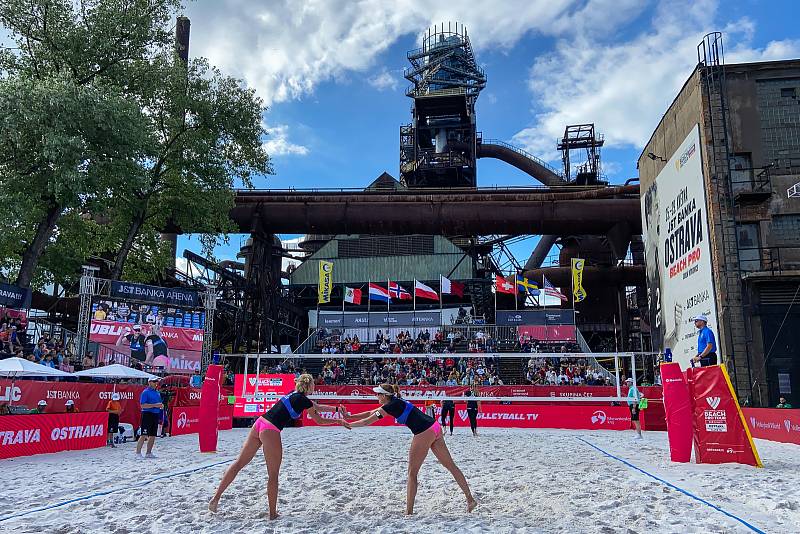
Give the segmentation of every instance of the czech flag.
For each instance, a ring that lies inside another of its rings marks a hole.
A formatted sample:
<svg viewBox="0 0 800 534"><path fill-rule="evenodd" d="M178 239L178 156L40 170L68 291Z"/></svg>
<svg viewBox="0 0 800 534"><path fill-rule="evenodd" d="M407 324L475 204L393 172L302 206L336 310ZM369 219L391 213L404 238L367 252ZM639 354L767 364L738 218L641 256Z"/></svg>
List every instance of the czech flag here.
<svg viewBox="0 0 800 534"><path fill-rule="evenodd" d="M384 302L390 302L390 295L388 290L377 284L369 283L369 300L376 300Z"/></svg>
<svg viewBox="0 0 800 534"><path fill-rule="evenodd" d="M395 282L389 281L389 294L391 298L401 300L412 300L411 294L405 289L401 286Z"/></svg>
<svg viewBox="0 0 800 534"><path fill-rule="evenodd" d="M415 281L415 288L414 286L415 296L418 297L433 300L439 300L439 297L435 290L428 286L416 280Z"/></svg>

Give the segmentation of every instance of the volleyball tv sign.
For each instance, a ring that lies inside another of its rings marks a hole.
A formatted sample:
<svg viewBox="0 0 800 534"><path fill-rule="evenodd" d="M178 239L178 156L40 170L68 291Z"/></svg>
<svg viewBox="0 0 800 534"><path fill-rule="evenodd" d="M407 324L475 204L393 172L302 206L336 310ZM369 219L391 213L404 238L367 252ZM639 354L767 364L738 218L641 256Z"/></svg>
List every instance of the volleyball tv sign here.
<svg viewBox="0 0 800 534"><path fill-rule="evenodd" d="M264 413L282 396L294 391L295 383L295 378L293 374L237 374L234 378L234 417L258 417Z"/></svg>
<svg viewBox="0 0 800 534"><path fill-rule="evenodd" d="M692 317L702 314L709 318L708 325L716 331L717 315L713 281L708 219L700 146L699 125L695 126L641 197L643 224L645 231L649 315L654 349L662 352L666 348L671 348L674 360L684 369L689 367L689 359L697 354L697 333Z"/></svg>

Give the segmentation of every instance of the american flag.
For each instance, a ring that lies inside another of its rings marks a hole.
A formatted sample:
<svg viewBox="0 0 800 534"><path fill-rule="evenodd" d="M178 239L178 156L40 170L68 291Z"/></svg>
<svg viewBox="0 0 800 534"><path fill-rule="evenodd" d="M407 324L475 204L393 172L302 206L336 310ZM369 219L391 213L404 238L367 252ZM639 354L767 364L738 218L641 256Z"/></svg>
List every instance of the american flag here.
<svg viewBox="0 0 800 534"><path fill-rule="evenodd" d="M544 277L544 291L545 295L547 295L558 298L563 301L567 301L568 299L567 297L551 284L549 280Z"/></svg>

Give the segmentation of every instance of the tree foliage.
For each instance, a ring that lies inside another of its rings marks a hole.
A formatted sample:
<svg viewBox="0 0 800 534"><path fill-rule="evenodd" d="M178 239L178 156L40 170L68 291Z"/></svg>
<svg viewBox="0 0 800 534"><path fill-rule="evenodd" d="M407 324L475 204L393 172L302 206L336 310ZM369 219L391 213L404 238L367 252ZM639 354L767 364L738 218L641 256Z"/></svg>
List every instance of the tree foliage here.
<svg viewBox="0 0 800 534"><path fill-rule="evenodd" d="M113 266L111 276L150 281L174 261L159 233L171 229L206 233L205 242L214 242L217 236L233 230L228 213L233 204L233 188L238 185L251 186L251 176L271 173L270 161L263 148L262 102L236 79L224 75L200 58L185 64L175 55L171 23L181 7L179 0L4 0L0 5L0 22L13 36L17 48L0 50L0 202L13 208L2 213L0 220L17 231L12 238L0 237L0 268L17 275L17 283L24 286L68 279L89 256L104 256Z"/></svg>

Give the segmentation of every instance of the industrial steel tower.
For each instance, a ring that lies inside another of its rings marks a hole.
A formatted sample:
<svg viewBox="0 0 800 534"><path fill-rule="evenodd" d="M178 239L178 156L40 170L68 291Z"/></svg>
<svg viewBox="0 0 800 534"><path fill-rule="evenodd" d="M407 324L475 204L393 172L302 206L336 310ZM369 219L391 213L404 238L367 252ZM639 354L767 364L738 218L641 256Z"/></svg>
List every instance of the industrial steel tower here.
<svg viewBox="0 0 800 534"><path fill-rule="evenodd" d="M442 24L427 31L420 48L406 53L411 65L403 74L412 84L405 94L413 99L412 123L401 127L400 152L400 177L403 184L409 187L476 187L476 128L475 103L486 82L485 74L477 64L466 30L463 25Z"/></svg>

